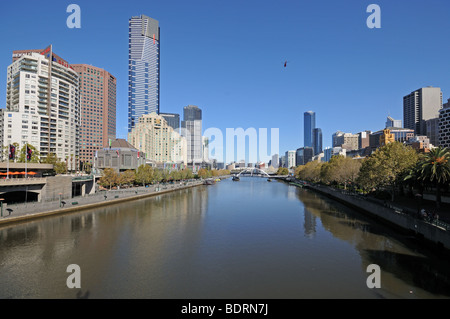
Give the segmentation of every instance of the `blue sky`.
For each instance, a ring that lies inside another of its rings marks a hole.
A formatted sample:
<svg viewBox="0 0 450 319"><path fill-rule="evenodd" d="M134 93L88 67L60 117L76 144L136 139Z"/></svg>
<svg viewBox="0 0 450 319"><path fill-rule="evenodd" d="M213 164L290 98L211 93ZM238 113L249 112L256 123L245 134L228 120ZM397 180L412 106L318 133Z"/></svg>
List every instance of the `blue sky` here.
<svg viewBox="0 0 450 319"><path fill-rule="evenodd" d="M5 107L6 69L11 62L12 50L42 48L52 43L54 51L70 63L87 63L103 68L117 77L117 137L126 138L127 126L128 19L143 13L159 21L161 30L161 112L173 112L182 114L183 107L189 104L198 105L203 111L203 129L214 127L221 129L225 135L226 128L280 128L280 153L303 146L303 112L311 110L316 111L316 125L322 128L325 146L331 146L331 134L338 130L354 133L365 130L379 130L383 127L388 114L397 119L402 119L402 97L420 87L431 86L441 87L445 102L450 96L449 60L450 56L449 23L450 2L446 0L423 0L369 1L353 0L281 1L196 1L87 1L42 0L38 1L0 1L1 40L0 63L0 107ZM376 2L381 8L381 29L368 29L366 6ZM68 29L66 8L73 2L81 7L81 29ZM284 60L288 61L287 68L283 67Z"/></svg>

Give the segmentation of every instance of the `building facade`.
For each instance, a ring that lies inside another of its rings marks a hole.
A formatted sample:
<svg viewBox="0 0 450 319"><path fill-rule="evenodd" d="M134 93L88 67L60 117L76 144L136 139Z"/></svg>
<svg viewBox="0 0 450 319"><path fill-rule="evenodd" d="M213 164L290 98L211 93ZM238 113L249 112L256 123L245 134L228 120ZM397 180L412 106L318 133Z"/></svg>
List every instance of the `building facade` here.
<svg viewBox="0 0 450 319"><path fill-rule="evenodd" d="M129 62L128 67L129 71L128 92L128 133L134 127L141 115L148 114L154 112L159 114L160 94L160 30L158 21L144 15L133 17L129 20Z"/></svg>
<svg viewBox="0 0 450 319"><path fill-rule="evenodd" d="M304 113L304 146L307 147L314 147L314 130L316 126L316 123L315 112L312 111L308 111Z"/></svg>
<svg viewBox="0 0 450 319"><path fill-rule="evenodd" d="M439 141L438 145L442 147L450 148L450 99L448 99L448 102L444 104L442 109L440 110L439 117L439 134L438 141Z"/></svg>
<svg viewBox="0 0 450 319"><path fill-rule="evenodd" d="M285 164L288 169L295 167L296 167L296 152L295 150L292 150L285 152Z"/></svg>
<svg viewBox="0 0 450 319"><path fill-rule="evenodd" d="M430 119L439 117L439 111L442 107L442 93L440 88L430 87L421 88L407 95L403 99L403 120L404 128L414 129L416 135L426 135L426 121Z"/></svg>
<svg viewBox="0 0 450 319"><path fill-rule="evenodd" d="M434 146L438 146L439 144L439 118L434 118L426 121L426 135L429 139L430 143Z"/></svg>
<svg viewBox="0 0 450 319"><path fill-rule="evenodd" d="M317 155L323 152L323 146L322 148L323 139L322 132L321 128L314 128L313 133L314 139L313 149L314 147L314 155Z"/></svg>
<svg viewBox="0 0 450 319"><path fill-rule="evenodd" d="M153 113L144 115L140 117L136 125L128 135L128 141L131 145L135 145L139 150L144 152L148 161L155 165L164 164L187 164L186 139L176 132L168 124L164 118L154 112Z"/></svg>
<svg viewBox="0 0 450 319"><path fill-rule="evenodd" d="M181 123L181 135L186 138L187 146L187 157L188 163L201 163L203 159L202 144L202 113L201 109L194 105L189 105L184 108L183 120Z"/></svg>
<svg viewBox="0 0 450 319"><path fill-rule="evenodd" d="M54 53L51 45L42 50L29 50L13 51L13 63L8 66L7 73L6 108L3 114L3 147L15 142L19 144L18 151L26 144L34 146L39 153L41 159L45 158L50 154L54 154L61 160L68 160L69 170L76 170L79 153L78 143L80 124L80 104L79 75L70 67L69 63Z"/></svg>
<svg viewBox="0 0 450 319"><path fill-rule="evenodd" d="M402 121L400 120L396 120L394 119L390 116L388 116L387 119L385 126L385 128L391 127L402 128Z"/></svg>
<svg viewBox="0 0 450 319"><path fill-rule="evenodd" d="M93 164L94 174L107 168L113 168L117 172L128 170L135 170L141 165L146 164L146 158L145 154L123 139L115 139L111 141L111 146L105 147L102 149L96 150L93 157Z"/></svg>
<svg viewBox="0 0 450 319"><path fill-rule="evenodd" d="M180 116L179 114L171 113L158 113L162 116L163 116L166 121L167 121L168 125L172 127L176 132L180 133Z"/></svg>
<svg viewBox="0 0 450 319"><path fill-rule="evenodd" d="M100 68L85 64L72 64L71 67L79 74L80 80L80 134L79 138L80 152L80 158L83 162L87 161L91 162L95 151L100 148L108 146L109 142L116 139L116 78L108 72Z"/></svg>
<svg viewBox="0 0 450 319"><path fill-rule="evenodd" d="M358 134L346 133L339 131L337 131L337 132L333 134L332 139L333 141L332 146L335 147L340 147L349 150L357 150L359 147L359 136Z"/></svg>

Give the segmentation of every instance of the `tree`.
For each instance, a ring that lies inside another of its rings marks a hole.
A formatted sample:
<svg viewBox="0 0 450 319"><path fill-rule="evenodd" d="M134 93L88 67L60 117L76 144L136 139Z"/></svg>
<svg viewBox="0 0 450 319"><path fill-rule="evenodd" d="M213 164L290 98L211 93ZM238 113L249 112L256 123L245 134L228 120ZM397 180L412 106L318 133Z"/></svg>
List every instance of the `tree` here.
<svg viewBox="0 0 450 319"><path fill-rule="evenodd" d="M83 166L83 170L87 173L85 174L91 174L92 170L92 163L88 162L84 162Z"/></svg>
<svg viewBox="0 0 450 319"><path fill-rule="evenodd" d="M149 165L143 164L138 167L138 168L136 172L136 177L135 179L137 183L145 185L148 184L152 183L154 175L154 173L153 168Z"/></svg>
<svg viewBox="0 0 450 319"><path fill-rule="evenodd" d="M211 171L207 171L209 170L202 168L197 172L199 173L197 173L200 178L207 178L212 176L212 175Z"/></svg>
<svg viewBox="0 0 450 319"><path fill-rule="evenodd" d="M134 170L127 170L119 175L119 185L126 184L124 185L129 185L133 184L136 178L136 174Z"/></svg>
<svg viewBox="0 0 450 319"><path fill-rule="evenodd" d="M40 155L39 151L32 145L30 144L25 144L21 149L19 153L16 152L17 162L21 163L25 163L26 159L27 146L32 151L31 158L28 162L35 163L39 163L40 161L39 157Z"/></svg>
<svg viewBox="0 0 450 319"><path fill-rule="evenodd" d="M370 156L363 161L358 178L358 182L364 189L381 188L388 188L391 194L391 200L393 201L395 197L395 190L400 181L402 176L418 162L418 154L414 149L399 142L393 142L379 148Z"/></svg>
<svg viewBox="0 0 450 319"><path fill-rule="evenodd" d="M54 170L56 174L63 174L67 173L67 167L65 163L60 161L59 161L54 164Z"/></svg>
<svg viewBox="0 0 450 319"><path fill-rule="evenodd" d="M441 185L449 181L450 181L450 151L446 148L437 147L429 152L431 153L427 153L424 158L419 164L420 170L420 178L425 181L433 183L436 188L436 204L437 208L440 208L441 200Z"/></svg>
<svg viewBox="0 0 450 319"><path fill-rule="evenodd" d="M114 169L110 168L105 168L103 171L103 173L101 179L99 180L99 184L105 187L109 186L110 191L113 185L114 187L119 181L119 176Z"/></svg>
<svg viewBox="0 0 450 319"><path fill-rule="evenodd" d="M276 175L289 175L289 171L288 168L283 167L279 167L277 171Z"/></svg>

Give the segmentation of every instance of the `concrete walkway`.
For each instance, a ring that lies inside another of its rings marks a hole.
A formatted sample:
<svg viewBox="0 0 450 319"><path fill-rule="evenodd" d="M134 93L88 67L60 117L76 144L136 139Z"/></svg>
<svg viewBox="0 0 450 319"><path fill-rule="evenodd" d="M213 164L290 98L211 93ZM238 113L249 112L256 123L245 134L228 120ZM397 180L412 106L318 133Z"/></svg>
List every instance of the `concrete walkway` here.
<svg viewBox="0 0 450 319"><path fill-rule="evenodd" d="M106 205L110 205L125 201L139 199L154 196L174 191L188 188L203 185L203 180L193 180L185 182L179 182L172 184L159 184L146 187L134 187L125 189L106 191L101 191L96 194L76 197L59 201L25 203L19 204L3 205L3 217L0 216L0 225L52 215L74 212Z"/></svg>

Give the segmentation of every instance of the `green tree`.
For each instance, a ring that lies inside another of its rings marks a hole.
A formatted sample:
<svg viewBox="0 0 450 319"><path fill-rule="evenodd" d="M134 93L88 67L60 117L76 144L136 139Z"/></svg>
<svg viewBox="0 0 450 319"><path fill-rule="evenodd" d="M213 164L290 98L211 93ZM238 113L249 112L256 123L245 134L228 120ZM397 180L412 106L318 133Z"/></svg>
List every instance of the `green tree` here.
<svg viewBox="0 0 450 319"><path fill-rule="evenodd" d="M426 154L423 160L419 163L420 171L420 178L425 181L428 181L434 185L436 189L436 204L437 208L440 208L441 200L441 189L442 185L450 180L450 152L447 148L443 148L439 147L432 150Z"/></svg>
<svg viewBox="0 0 450 319"><path fill-rule="evenodd" d="M279 167L277 171L276 175L289 175L289 171L288 168L283 167Z"/></svg>
<svg viewBox="0 0 450 319"><path fill-rule="evenodd" d="M109 187L110 191L113 186L115 186L119 181L119 176L114 169L110 168L105 168L103 171L102 177L100 178L99 183L101 185L105 187Z"/></svg>
<svg viewBox="0 0 450 319"><path fill-rule="evenodd" d="M119 185L131 185L135 182L136 176L136 174L134 170L127 170L119 175Z"/></svg>
<svg viewBox="0 0 450 319"><path fill-rule="evenodd" d="M149 165L144 164L140 165L136 171L136 177L135 181L140 184L146 185L152 183L154 175L154 171L152 167Z"/></svg>
<svg viewBox="0 0 450 319"><path fill-rule="evenodd" d="M197 175L201 178L208 178L212 176L212 175L211 171L210 171L206 169L202 168L198 171Z"/></svg>
<svg viewBox="0 0 450 319"><path fill-rule="evenodd" d="M56 174L66 174L67 172L67 167L65 163L66 162L64 162L59 161L54 164L54 170Z"/></svg>
<svg viewBox="0 0 450 319"><path fill-rule="evenodd" d="M360 186L366 189L374 189L386 188L391 194L391 200L393 201L395 197L395 191L400 182L402 176L418 162L418 154L414 149L399 142L393 142L379 148L370 156L363 161L357 180Z"/></svg>
<svg viewBox="0 0 450 319"><path fill-rule="evenodd" d="M39 157L40 155L39 151L32 145L31 144L25 144L18 153L16 148L16 154L17 162L21 163L25 163L26 158L26 154L27 146L32 150L32 155L30 161L27 162L35 163L39 163L40 161Z"/></svg>

